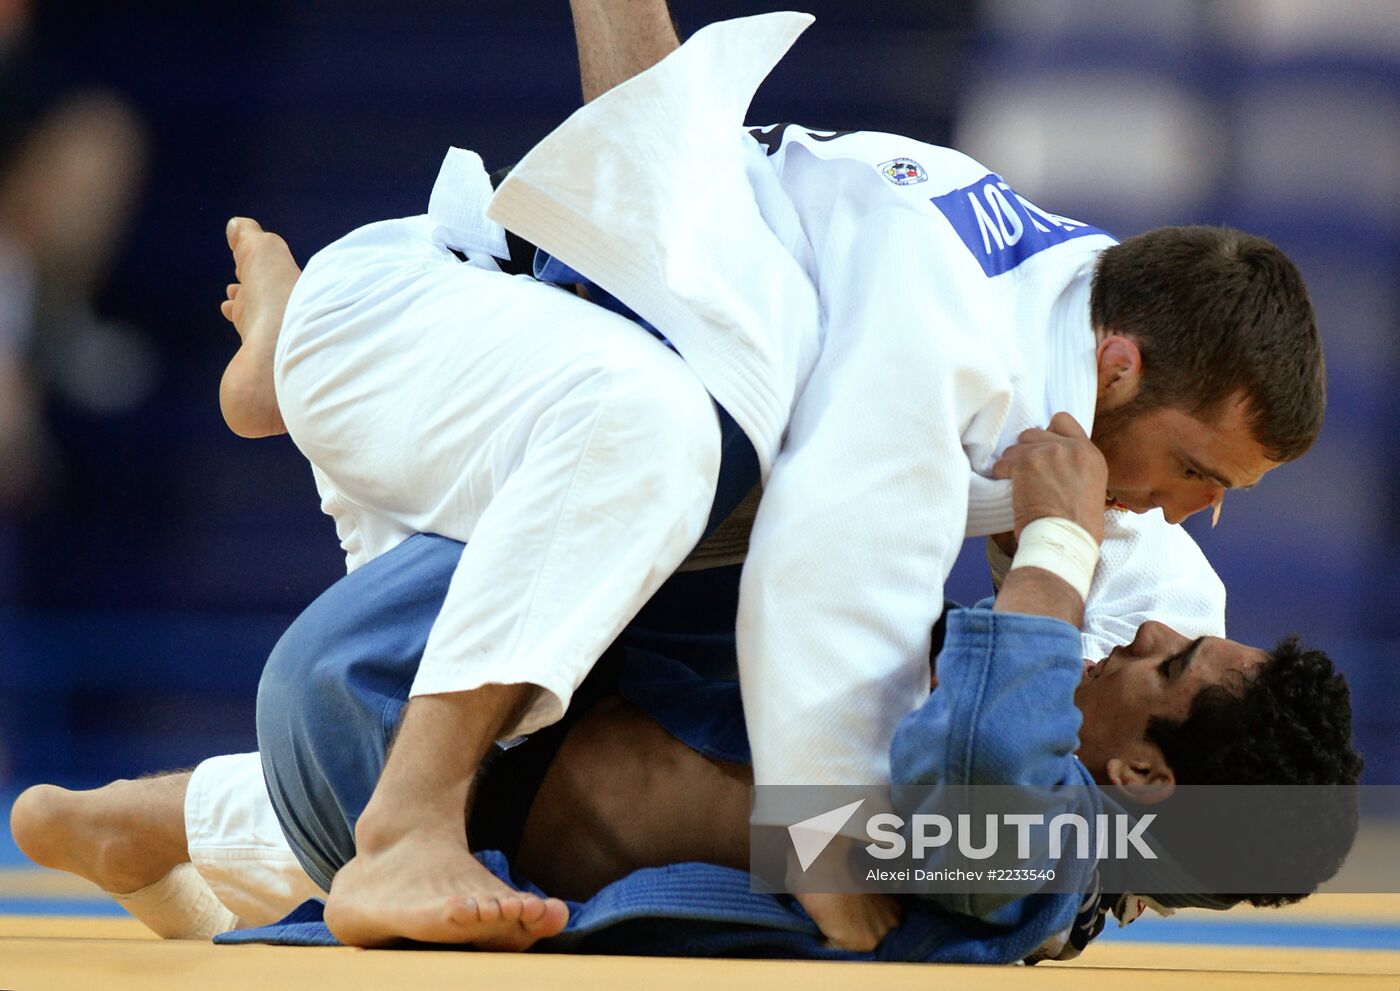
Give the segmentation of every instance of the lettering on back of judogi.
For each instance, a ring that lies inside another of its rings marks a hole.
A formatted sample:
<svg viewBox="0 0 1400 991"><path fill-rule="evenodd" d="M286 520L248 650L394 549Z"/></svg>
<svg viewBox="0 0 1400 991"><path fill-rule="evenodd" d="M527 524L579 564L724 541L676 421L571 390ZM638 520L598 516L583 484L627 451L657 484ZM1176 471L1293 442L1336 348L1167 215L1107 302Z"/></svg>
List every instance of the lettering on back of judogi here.
<svg viewBox="0 0 1400 991"><path fill-rule="evenodd" d="M1040 251L1078 237L1107 234L1103 230L1041 209L1014 191L999 175L990 174L977 182L930 199L952 226L987 275L991 277L1013 270Z"/></svg>

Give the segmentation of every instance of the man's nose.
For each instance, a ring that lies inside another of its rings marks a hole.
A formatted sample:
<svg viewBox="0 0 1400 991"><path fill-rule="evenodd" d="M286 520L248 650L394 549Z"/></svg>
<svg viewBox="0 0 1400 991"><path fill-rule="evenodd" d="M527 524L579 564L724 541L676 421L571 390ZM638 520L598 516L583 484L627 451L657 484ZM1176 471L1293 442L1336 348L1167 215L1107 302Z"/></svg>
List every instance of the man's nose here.
<svg viewBox="0 0 1400 991"><path fill-rule="evenodd" d="M1131 647L1132 652L1137 655L1151 655L1163 648L1165 642L1184 639L1176 631L1162 623L1149 620L1140 625Z"/></svg>
<svg viewBox="0 0 1400 991"><path fill-rule="evenodd" d="M1205 489L1182 494L1176 498L1163 502L1162 509L1167 522L1174 525L1179 524L1191 516L1213 505L1223 494L1223 489L1218 485L1212 485Z"/></svg>
<svg viewBox="0 0 1400 991"><path fill-rule="evenodd" d="M1147 621L1140 625L1128 649L1131 655L1140 656L1151 653L1152 645L1157 629L1162 625L1152 621Z"/></svg>

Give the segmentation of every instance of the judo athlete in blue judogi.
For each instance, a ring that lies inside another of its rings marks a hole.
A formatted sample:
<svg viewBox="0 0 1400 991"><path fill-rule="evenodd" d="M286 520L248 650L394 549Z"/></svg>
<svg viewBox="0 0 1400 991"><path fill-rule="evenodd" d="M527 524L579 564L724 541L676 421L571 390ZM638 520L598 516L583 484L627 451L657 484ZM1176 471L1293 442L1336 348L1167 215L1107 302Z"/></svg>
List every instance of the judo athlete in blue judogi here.
<svg viewBox="0 0 1400 991"><path fill-rule="evenodd" d="M744 870L748 776L711 774L696 779L659 757L668 774L650 776L626 765L638 735L607 720L618 704L665 730L675 747L714 765L743 767L750 761L737 683L720 677L733 665L725 574L682 575L671 600L666 589L597 666L563 723L494 756L480 784L493 818L472 819L467 828L483 863L509 883L552 895L571 886L570 921L563 934L537 943L538 950L1000 963L1077 955L1111 912L1129 922L1148 905L1162 912L1183 904L1226 908L1236 899L1207 893L1143 895L1099 891L1093 864L1069 864L1079 875L1069 889L1014 898L902 898L903 920L871 954L834 949L792 898L753 892ZM936 689L896 731L890 755L896 785L1093 785L1096 781L1145 794L1176 775L1163 756L1136 742L1148 713L1186 712L1206 685L1253 686L1232 699L1247 727L1250 711L1279 704L1281 682L1316 681L1322 699L1340 678L1297 650L1269 654L1214 637L1191 642L1154 623L1096 667L1084 663L1076 627L1056 614L1073 611L1075 592L1056 576L1033 567L1011 570L998 606L950 610L936 663ZM419 535L332 587L299 618L273 652L260 687L259 738L269 788L281 822L304 867L324 888L353 852L354 817L369 799L407 697L406 689L461 550L454 541ZM1347 739L1331 735L1320 703L1302 702L1296 717L1299 749L1317 752L1316 764L1356 772ZM647 863L646 843L628 840L631 819L663 836L694 836L692 849L709 849L732 863ZM331 942L313 902L278 926L223 935L222 941ZM549 778L580 773L594 814L546 805L569 792ZM599 796L609 775L626 782L649 782L615 803ZM1018 468L1028 490L1061 469L1027 460ZM610 752L566 753L572 734L596 740ZM698 630L696 619L701 590L708 592L713 630ZM1200 745L1227 753L1250 742L1216 738ZM615 821L598 836L586 830L611 816ZM546 819L534 844L528 818ZM604 867L596 849L622 850ZM1321 858L1334 871L1344 850ZM676 810L646 825L658 806ZM1006 611L1008 604L1046 614Z"/></svg>

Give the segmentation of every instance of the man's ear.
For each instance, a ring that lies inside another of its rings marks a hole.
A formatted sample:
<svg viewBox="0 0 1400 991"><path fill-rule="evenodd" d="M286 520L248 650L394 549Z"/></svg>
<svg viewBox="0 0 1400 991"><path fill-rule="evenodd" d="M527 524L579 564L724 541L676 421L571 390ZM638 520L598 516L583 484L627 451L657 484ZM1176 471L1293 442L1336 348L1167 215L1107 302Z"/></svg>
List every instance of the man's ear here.
<svg viewBox="0 0 1400 991"><path fill-rule="evenodd" d="M1129 337L1110 331L1099 341L1096 351L1098 382L1097 404L1100 411L1108 411L1126 404L1136 397L1140 389L1142 373L1142 357L1138 345Z"/></svg>
<svg viewBox="0 0 1400 991"><path fill-rule="evenodd" d="M1129 758L1110 758L1107 762L1105 769L1110 784L1123 795L1139 805L1151 805L1167 800L1175 791L1175 775L1157 748L1153 747L1148 750Z"/></svg>

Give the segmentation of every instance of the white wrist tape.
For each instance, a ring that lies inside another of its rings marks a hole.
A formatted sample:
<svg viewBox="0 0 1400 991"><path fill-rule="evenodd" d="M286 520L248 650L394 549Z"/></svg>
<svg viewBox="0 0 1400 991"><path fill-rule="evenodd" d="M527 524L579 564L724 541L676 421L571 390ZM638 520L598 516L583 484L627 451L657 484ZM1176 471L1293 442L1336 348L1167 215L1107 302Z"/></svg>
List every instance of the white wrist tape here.
<svg viewBox="0 0 1400 991"><path fill-rule="evenodd" d="M1100 548L1088 531L1078 524L1063 518L1046 517L1033 521L1023 528L1011 566L1011 571L1026 567L1035 567L1049 572L1062 579L1077 591L1082 599L1087 599L1100 554Z"/></svg>

